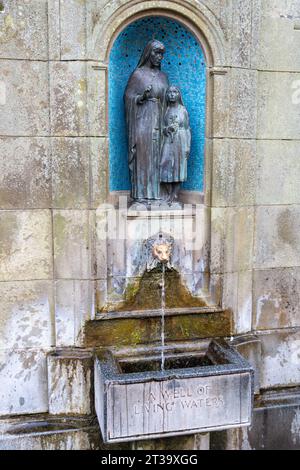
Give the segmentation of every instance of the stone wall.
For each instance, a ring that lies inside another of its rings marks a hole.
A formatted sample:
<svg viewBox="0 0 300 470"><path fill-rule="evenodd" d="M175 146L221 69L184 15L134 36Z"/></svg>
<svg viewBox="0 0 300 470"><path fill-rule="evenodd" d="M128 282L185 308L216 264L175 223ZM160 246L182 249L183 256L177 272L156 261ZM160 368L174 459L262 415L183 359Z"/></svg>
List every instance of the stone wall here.
<svg viewBox="0 0 300 470"><path fill-rule="evenodd" d="M82 406L82 400L64 402L64 380L70 397L77 394L90 400L88 366L82 367L83 352L75 351L80 360L72 364L72 379L69 366L55 364L50 353L56 348L82 348L84 322L95 317L95 287L101 285L101 262L96 266L96 207L107 200L107 115L105 103L105 59L95 56L96 30L135 4L152 4L180 11L186 5L197 15L197 10L222 32L224 50L216 65L226 73L226 82L222 74L215 77L213 123L207 141L211 157L207 165L212 173L206 196L211 202L211 279L220 293L222 306L233 311L235 340L238 347L256 367L256 385L257 399L254 429L227 433L226 439L214 439L215 446L230 448L275 448L280 439L265 438L263 443L257 437L265 425L271 431L275 420L278 435L284 435L284 447L299 447L300 330L299 300L300 280L300 165L299 161L300 143L300 2L283 0L185 0L179 8L177 1L136 2L127 0L0 0L0 367L0 422L4 448L48 445L37 439L30 445L10 437L10 429L27 420L24 415L48 416L48 412L69 415L93 415L93 405ZM50 448L97 448L99 441L89 437L90 424L76 422L63 443L48 444ZM283 411L274 411L274 402L268 398L271 389L279 394L275 401ZM286 393L289 397L289 419L285 420ZM268 410L268 419L262 424L262 408ZM114 32L105 30L104 39Z"/></svg>

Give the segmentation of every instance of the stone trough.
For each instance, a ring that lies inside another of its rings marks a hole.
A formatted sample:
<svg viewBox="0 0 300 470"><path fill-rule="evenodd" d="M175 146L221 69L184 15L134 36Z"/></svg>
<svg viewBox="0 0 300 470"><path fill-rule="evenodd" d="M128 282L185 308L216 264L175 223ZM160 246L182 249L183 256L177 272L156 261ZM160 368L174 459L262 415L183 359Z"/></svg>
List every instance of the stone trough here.
<svg viewBox="0 0 300 470"><path fill-rule="evenodd" d="M103 439L107 443L146 439L213 431L250 425L253 402L253 370L240 354L222 339L210 339L182 345L174 344L165 347L165 370L161 371L160 347L121 351L111 350L99 353L95 360L95 405Z"/></svg>

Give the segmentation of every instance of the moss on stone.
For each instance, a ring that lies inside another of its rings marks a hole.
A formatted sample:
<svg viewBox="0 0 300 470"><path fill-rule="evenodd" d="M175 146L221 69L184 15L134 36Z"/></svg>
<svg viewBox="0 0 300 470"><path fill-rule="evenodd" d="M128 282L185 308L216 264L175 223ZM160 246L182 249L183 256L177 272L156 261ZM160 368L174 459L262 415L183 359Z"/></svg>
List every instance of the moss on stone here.
<svg viewBox="0 0 300 470"><path fill-rule="evenodd" d="M118 347L152 343L161 341L161 319L158 315L157 317L131 318L124 318L88 321L85 326L84 339L84 347L92 348L107 347L113 346ZM232 334L231 321L231 314L229 311L221 312L192 314L170 315L165 318L166 341L185 341L199 339L230 336Z"/></svg>
<svg viewBox="0 0 300 470"><path fill-rule="evenodd" d="M161 268L157 268L149 272L145 272L141 278L132 282L127 286L124 297L124 301L113 307L109 304L104 306L100 311L111 311L112 307L116 311L142 311L147 310L160 309L162 304L162 273ZM202 298L193 296L184 284L179 273L175 269L166 270L165 277L165 304L166 308L178 308L205 307L206 303Z"/></svg>

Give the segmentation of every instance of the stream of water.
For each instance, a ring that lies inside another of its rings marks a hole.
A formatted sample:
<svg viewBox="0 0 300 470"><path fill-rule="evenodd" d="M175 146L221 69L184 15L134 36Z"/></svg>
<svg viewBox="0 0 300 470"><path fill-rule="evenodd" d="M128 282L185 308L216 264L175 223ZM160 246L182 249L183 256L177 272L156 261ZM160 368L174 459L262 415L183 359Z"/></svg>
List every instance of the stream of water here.
<svg viewBox="0 0 300 470"><path fill-rule="evenodd" d="M161 291L161 371L165 371L165 350L164 352L165 346L165 265L163 262L162 266L162 270Z"/></svg>

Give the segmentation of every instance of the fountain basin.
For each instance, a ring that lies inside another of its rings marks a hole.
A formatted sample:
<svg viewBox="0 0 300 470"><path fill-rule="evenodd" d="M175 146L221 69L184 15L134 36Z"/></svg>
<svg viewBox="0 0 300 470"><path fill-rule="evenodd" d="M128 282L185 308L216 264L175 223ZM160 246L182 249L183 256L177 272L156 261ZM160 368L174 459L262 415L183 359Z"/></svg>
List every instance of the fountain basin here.
<svg viewBox="0 0 300 470"><path fill-rule="evenodd" d="M156 438L213 431L250 425L253 403L253 379L254 371L244 358L223 339L212 339L181 345L169 345L165 347L165 371L160 371L160 348L141 348L134 350L119 351L109 350L98 353L95 359L95 405L103 440L107 443Z"/></svg>

